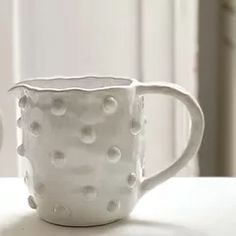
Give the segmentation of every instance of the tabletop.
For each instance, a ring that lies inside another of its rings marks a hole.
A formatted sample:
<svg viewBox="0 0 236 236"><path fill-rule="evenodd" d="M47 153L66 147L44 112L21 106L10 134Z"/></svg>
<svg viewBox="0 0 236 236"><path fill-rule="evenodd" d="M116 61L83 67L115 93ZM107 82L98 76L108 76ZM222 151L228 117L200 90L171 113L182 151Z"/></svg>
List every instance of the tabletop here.
<svg viewBox="0 0 236 236"><path fill-rule="evenodd" d="M29 208L27 202L28 193L21 178L0 178L0 236L67 236L94 236L98 235L109 236L116 236L120 235L127 236L145 235L178 236L214 236L232 236L236 235L236 178L173 178L157 187L153 190L149 192L141 199L128 219L123 220L103 226L91 227L66 227L50 224L39 219L35 211Z"/></svg>

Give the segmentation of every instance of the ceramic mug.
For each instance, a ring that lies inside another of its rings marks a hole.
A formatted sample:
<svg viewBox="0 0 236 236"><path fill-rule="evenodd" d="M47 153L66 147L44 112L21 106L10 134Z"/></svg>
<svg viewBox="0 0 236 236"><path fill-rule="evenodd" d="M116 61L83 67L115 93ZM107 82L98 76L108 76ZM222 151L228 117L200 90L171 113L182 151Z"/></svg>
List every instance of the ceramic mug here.
<svg viewBox="0 0 236 236"><path fill-rule="evenodd" d="M166 83L143 83L133 79L128 79L104 77L85 77L81 78L65 78L37 79L20 82L9 91L15 91L19 99L18 104L22 113L17 123L22 132L22 144L17 148L18 153L26 163L25 181L28 186L30 194L28 201L31 208L36 209L41 218L52 223L71 226L88 226L109 223L128 216L141 196L147 191L176 174L197 152L203 135L204 123L203 114L200 107L194 98L182 88L174 84ZM172 96L179 100L187 107L192 121L190 139L180 158L165 170L149 178L143 176L144 125L145 123L143 111L144 101L142 97L146 94L163 94Z"/></svg>

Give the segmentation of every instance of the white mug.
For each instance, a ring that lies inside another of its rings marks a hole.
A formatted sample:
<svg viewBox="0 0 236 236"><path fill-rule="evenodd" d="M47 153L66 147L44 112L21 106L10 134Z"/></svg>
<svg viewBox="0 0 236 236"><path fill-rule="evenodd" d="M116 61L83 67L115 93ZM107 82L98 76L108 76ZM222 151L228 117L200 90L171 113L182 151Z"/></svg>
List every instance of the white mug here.
<svg viewBox="0 0 236 236"><path fill-rule="evenodd" d="M24 159L27 165L24 179L29 189L30 194L28 200L30 207L36 209L41 218L52 223L71 226L89 226L109 223L128 216L141 196L147 191L176 174L197 152L202 139L204 127L204 118L200 107L194 98L182 88L174 84L166 83L142 83L132 79L128 79L90 76L81 78L57 78L28 80L16 84L10 91L15 91L19 99L18 104L21 111L21 117L16 122L22 131L22 143L17 149L19 156ZM151 177L144 177L142 173L143 168L144 122L143 108L144 104L143 95L156 93L173 96L179 100L187 107L192 121L190 139L180 158L165 170Z"/></svg>

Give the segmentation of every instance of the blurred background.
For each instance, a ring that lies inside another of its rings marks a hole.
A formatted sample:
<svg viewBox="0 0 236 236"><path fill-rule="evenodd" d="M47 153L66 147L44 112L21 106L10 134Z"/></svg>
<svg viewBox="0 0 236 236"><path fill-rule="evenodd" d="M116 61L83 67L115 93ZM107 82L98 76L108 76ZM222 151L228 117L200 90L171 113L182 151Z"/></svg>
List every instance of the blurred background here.
<svg viewBox="0 0 236 236"><path fill-rule="evenodd" d="M103 76L130 77L146 82L153 81L165 81L180 84L197 97L203 109L206 120L206 128L203 143L198 154L178 176L236 176L236 121L236 99L234 91L236 87L236 0L112 0L69 0L0 0L0 113L3 123L3 127L1 132L4 136L0 153L0 176L15 176L19 174L18 167L18 158L16 154L17 138L16 120L17 116L14 98L8 95L7 91L15 82L36 77L48 77L57 75L72 76L96 75ZM181 153L187 141L189 124L188 115L182 105L167 97L159 96L150 96L145 99L145 107L147 118L145 167L148 175L165 168L169 164Z"/></svg>

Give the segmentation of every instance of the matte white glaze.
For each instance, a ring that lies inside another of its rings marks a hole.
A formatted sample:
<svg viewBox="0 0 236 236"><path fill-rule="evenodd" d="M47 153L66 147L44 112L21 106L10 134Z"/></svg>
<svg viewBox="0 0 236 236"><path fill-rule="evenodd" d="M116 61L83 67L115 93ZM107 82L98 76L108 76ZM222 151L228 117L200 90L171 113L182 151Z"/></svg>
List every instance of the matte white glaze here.
<svg viewBox="0 0 236 236"><path fill-rule="evenodd" d="M143 181L142 175L144 152L144 137L145 121L143 111L143 103L142 85L135 80L124 79L85 77L87 78L66 78L46 80L40 79L18 83L11 90L16 92L21 113L17 123L22 130L23 142L17 149L20 158L24 158L28 165L24 178L30 193L28 200L30 207L37 210L40 217L47 221L62 225L83 226L104 224L128 216L143 193L149 188L173 175L184 166L186 161L194 155L198 148L202 137L203 127L203 118L200 108L190 96L169 84L169 88L178 99L186 98L187 105L195 108L193 115L190 110L192 119L196 119L198 130L193 122L194 140L190 138L191 148L186 158L182 158L165 172L165 177L161 176L161 181L157 175Z"/></svg>

